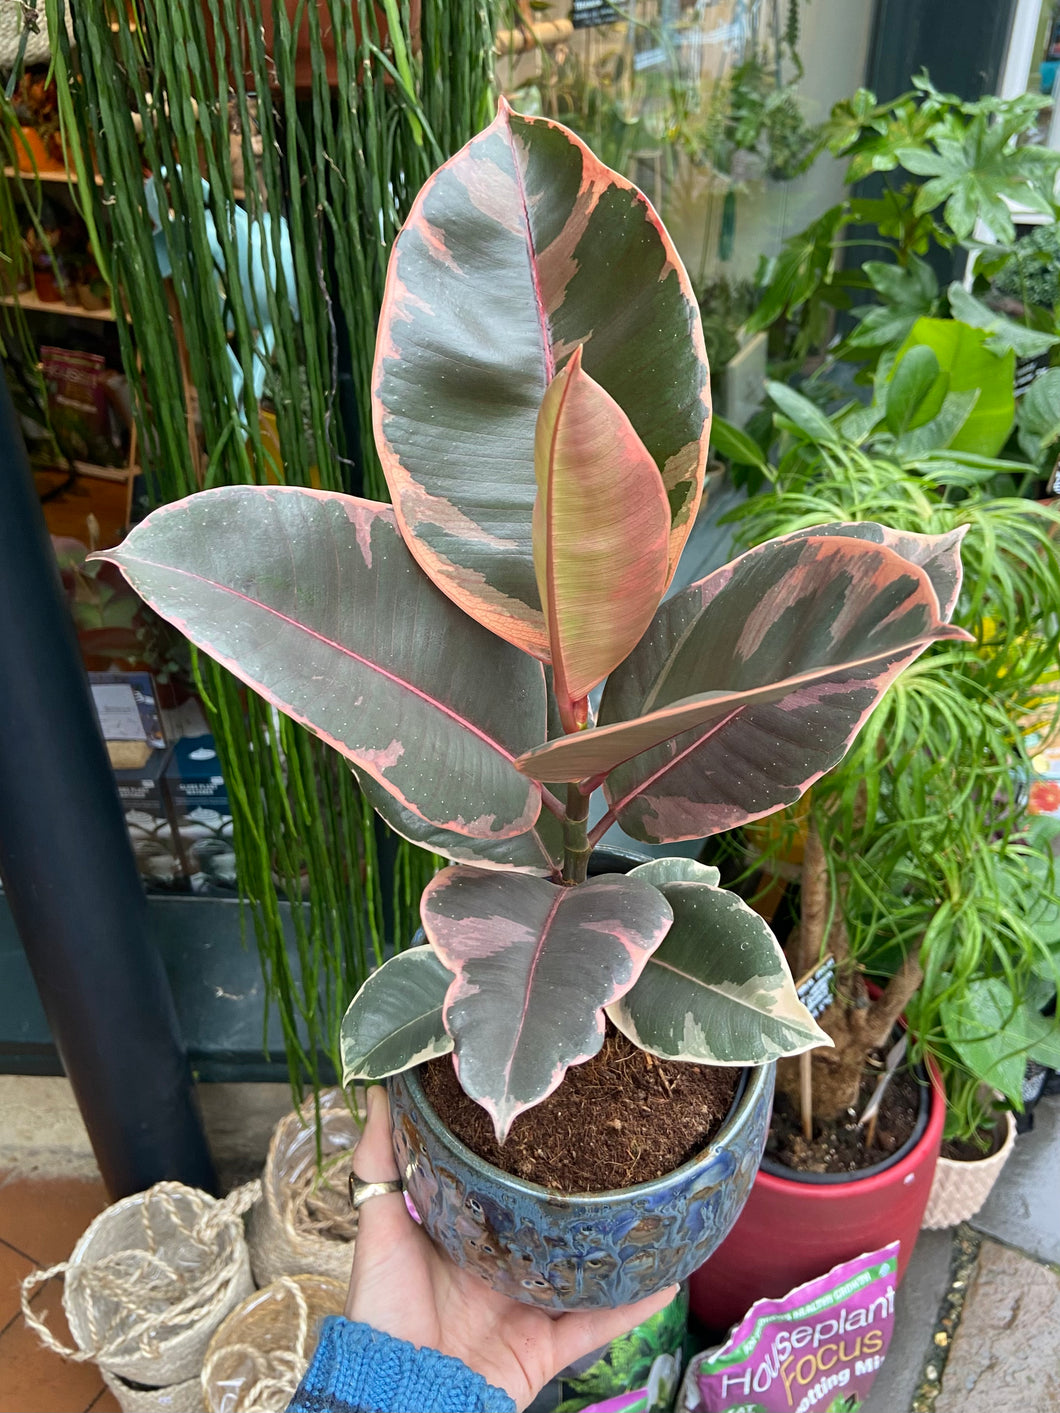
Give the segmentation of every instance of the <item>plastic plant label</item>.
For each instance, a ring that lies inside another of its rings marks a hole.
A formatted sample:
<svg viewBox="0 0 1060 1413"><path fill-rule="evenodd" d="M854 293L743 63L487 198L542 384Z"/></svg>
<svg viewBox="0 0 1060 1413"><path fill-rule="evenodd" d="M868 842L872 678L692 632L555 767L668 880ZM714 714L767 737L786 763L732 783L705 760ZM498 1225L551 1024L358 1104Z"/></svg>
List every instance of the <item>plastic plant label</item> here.
<svg viewBox="0 0 1060 1413"><path fill-rule="evenodd" d="M827 954L818 965L796 984L798 999L805 1005L815 1020L826 1010L833 1000L833 987L836 964L835 959L831 954Z"/></svg>
<svg viewBox="0 0 1060 1413"><path fill-rule="evenodd" d="M782 1299L757 1301L721 1348L697 1355L688 1367L678 1407L684 1413L855 1413L867 1396L890 1343L893 1329L898 1243L837 1265L825 1275L796 1288Z"/></svg>

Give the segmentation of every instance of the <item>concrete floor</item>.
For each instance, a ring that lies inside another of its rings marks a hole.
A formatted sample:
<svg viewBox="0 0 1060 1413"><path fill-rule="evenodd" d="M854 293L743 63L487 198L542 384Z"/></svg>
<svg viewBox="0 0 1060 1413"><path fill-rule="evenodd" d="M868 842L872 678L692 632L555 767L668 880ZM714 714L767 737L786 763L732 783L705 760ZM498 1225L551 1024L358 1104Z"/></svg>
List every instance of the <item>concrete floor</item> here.
<svg viewBox="0 0 1060 1413"><path fill-rule="evenodd" d="M898 1297L893 1342L863 1413L1060 1413L1060 1185L1060 1095L1039 1102L1033 1131L1020 1136L988 1202L972 1222L953 1231L922 1232Z"/></svg>

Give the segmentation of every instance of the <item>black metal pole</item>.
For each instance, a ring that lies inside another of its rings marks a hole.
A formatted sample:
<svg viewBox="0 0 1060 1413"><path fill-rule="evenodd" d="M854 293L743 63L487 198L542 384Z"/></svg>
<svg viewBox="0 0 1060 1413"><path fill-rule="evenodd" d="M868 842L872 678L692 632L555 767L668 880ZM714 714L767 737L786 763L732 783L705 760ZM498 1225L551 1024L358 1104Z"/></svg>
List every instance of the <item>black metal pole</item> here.
<svg viewBox="0 0 1060 1413"><path fill-rule="evenodd" d="M216 1191L216 1176L207 1147L171 993L159 955L146 936L147 907L112 775L7 387L0 378L0 874L63 1066L72 1085L108 1192L116 1199L167 1178Z"/></svg>

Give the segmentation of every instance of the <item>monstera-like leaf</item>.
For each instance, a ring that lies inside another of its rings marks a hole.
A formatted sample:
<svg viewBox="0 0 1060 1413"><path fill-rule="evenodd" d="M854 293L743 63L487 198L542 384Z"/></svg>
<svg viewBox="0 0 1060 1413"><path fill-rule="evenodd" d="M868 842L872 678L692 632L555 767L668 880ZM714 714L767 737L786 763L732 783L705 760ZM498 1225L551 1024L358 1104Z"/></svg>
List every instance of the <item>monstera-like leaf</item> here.
<svg viewBox="0 0 1060 1413"><path fill-rule="evenodd" d="M671 924L672 912L663 895L648 882L606 874L573 889L530 877L453 866L436 875L422 895L421 916L426 934L442 962L455 976L444 1003L445 1028L454 1037L457 1072L463 1090L490 1113L500 1143L519 1113L541 1101L559 1085L569 1065L585 1062L600 1050L604 1035L603 1008L620 998L634 983Z"/></svg>
<svg viewBox="0 0 1060 1413"><path fill-rule="evenodd" d="M699 502L709 434L709 383L698 305L676 250L644 195L604 165L568 130L548 120L521 117L501 101L497 119L426 181L394 246L381 314L373 381L375 438L403 534L420 565L455 602L497 634L547 661L548 635L533 564L531 524L536 491L534 447L538 415L546 390L577 348L585 371L621 408L658 469L668 499L670 519L668 577L672 575Z"/></svg>
<svg viewBox="0 0 1060 1413"><path fill-rule="evenodd" d="M635 986L607 1009L611 1021L637 1046L661 1057L714 1065L758 1064L832 1043L798 999L792 977L777 940L763 919L736 895L717 886L717 872L686 860L668 859L649 863L628 874L658 886L673 910L675 921L660 946L653 952Z"/></svg>
<svg viewBox="0 0 1060 1413"><path fill-rule="evenodd" d="M391 508L348 496L296 488L244 486L207 491L157 510L132 531L120 547L104 553L155 610L262 695L332 745L392 796L410 815L455 834L497 840L525 833L534 825L541 807L540 793L514 768L514 757L543 736L547 717L542 667L467 618L422 574L404 547ZM505 684L503 693L482 689L489 680Z"/></svg>
<svg viewBox="0 0 1060 1413"><path fill-rule="evenodd" d="M968 635L943 621L936 585L950 599L960 582L958 538L902 537L881 527L854 532L802 533L763 544L663 604L638 648L607 681L597 727L538 747L517 763L535 778L582 779L603 775L610 808L628 834L651 843L699 837L761 817L793 801L842 757L886 687L931 642Z"/></svg>

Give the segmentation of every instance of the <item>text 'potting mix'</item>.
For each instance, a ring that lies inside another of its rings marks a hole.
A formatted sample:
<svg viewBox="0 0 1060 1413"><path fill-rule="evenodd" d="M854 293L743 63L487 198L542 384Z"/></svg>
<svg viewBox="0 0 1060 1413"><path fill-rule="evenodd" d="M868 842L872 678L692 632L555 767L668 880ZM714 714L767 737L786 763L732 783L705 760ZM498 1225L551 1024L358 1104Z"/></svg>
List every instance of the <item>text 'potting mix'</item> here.
<svg viewBox="0 0 1060 1413"><path fill-rule="evenodd" d="M898 1242L835 1266L828 1274L800 1286L781 1299L758 1301L734 1330L726 1345L693 1358L686 1375L679 1407L691 1413L829 1413L856 1409L866 1398L889 1345L893 1329Z"/></svg>

